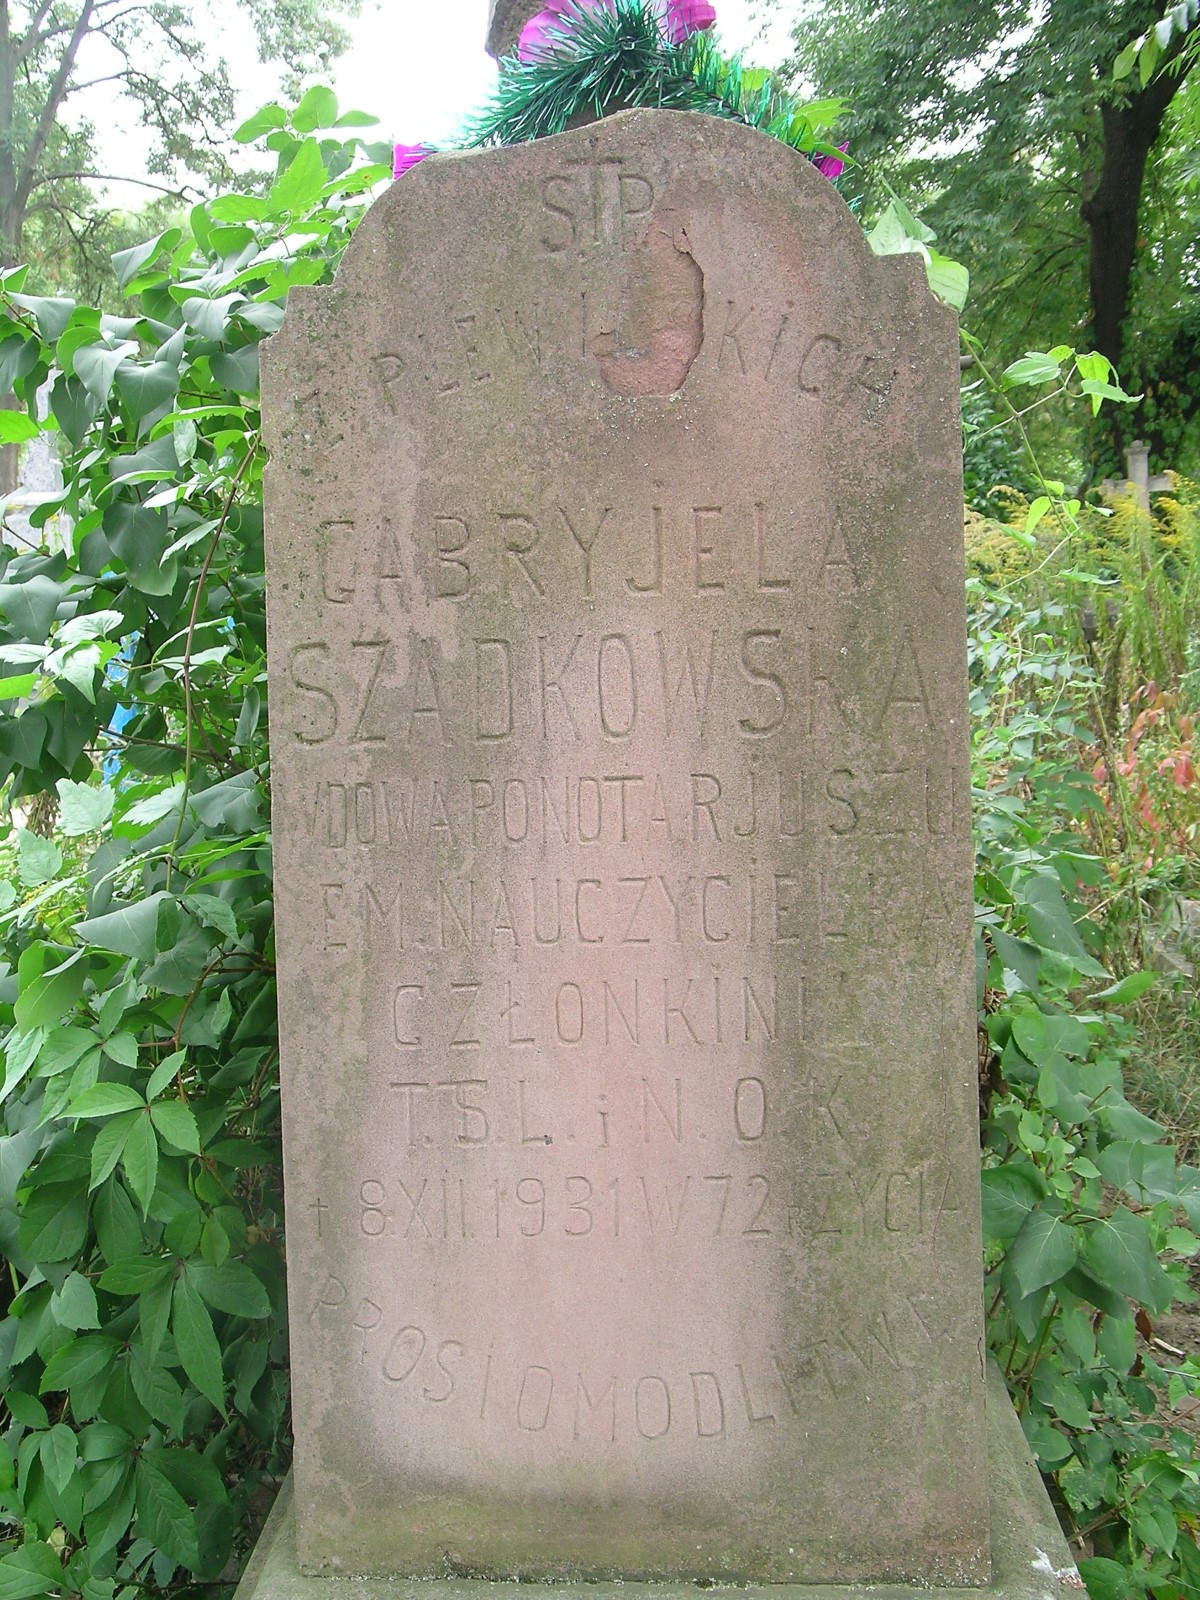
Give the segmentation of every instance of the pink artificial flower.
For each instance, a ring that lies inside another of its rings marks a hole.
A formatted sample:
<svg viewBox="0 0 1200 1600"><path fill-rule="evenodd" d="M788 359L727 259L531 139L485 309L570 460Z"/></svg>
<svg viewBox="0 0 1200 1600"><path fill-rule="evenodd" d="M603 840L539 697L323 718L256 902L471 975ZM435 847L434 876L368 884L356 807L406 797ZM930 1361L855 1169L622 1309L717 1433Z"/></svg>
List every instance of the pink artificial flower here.
<svg viewBox="0 0 1200 1600"><path fill-rule="evenodd" d="M552 5L536 13L526 23L520 33L518 44L518 58L524 65L538 64L563 52L566 42L562 35L569 30L569 22L559 13L569 9L565 1L555 10Z"/></svg>
<svg viewBox="0 0 1200 1600"><path fill-rule="evenodd" d="M828 179L832 180L838 177L844 169L845 163L835 156L827 155L817 160L814 164L817 170ZM839 145L838 149L844 153L848 148L848 142Z"/></svg>
<svg viewBox="0 0 1200 1600"><path fill-rule="evenodd" d="M393 178L397 179L404 173L434 153L432 147L421 144L411 145L396 143L394 148Z"/></svg>
<svg viewBox="0 0 1200 1600"><path fill-rule="evenodd" d="M667 0L665 23L665 29L669 44L678 46L695 33L708 30L716 22L716 12L709 0Z"/></svg>

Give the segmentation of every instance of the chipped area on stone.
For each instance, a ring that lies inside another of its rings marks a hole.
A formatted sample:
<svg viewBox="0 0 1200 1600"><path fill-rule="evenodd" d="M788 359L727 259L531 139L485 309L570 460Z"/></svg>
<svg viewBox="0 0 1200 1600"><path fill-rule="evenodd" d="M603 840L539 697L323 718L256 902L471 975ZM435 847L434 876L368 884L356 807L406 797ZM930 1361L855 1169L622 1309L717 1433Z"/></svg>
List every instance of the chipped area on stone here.
<svg viewBox="0 0 1200 1600"><path fill-rule="evenodd" d="M832 187L792 150L719 119L636 111L530 146L421 163L367 214L330 289L297 289L263 359L274 825L299 1562L309 1574L979 1585L988 1575L957 352L954 317L930 297L916 259L877 259Z"/></svg>

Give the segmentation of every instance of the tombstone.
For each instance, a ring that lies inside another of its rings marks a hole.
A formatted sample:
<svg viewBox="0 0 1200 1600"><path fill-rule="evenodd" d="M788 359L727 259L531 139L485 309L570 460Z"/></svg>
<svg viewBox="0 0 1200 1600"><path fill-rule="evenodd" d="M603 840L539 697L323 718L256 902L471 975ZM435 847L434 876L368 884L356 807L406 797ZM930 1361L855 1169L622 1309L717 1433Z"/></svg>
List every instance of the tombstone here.
<svg viewBox="0 0 1200 1600"><path fill-rule="evenodd" d="M72 532L71 518L59 511L38 529L31 522L31 512L63 489L63 477L54 434L41 434L23 449L11 447L12 461L20 457L19 470L15 471L16 488L0 497L0 540L20 550L65 548ZM49 411L49 384L38 391L38 415L43 421ZM7 459L10 447L3 447L0 456Z"/></svg>
<svg viewBox="0 0 1200 1600"><path fill-rule="evenodd" d="M1099 488L1109 496L1130 495L1145 513L1151 510L1151 494L1170 493L1176 485L1176 475L1173 471L1151 474L1149 468L1149 445L1136 439L1125 450L1127 473L1126 479L1105 478L1100 482Z"/></svg>
<svg viewBox="0 0 1200 1600"><path fill-rule="evenodd" d="M1055 1594L1069 1561L1001 1385L985 1424L956 325L911 257L877 259L833 187L789 148L718 119L640 110L532 146L425 161L365 217L331 289L297 289L264 358L273 791L295 1449L294 1502L282 1501L241 1588L242 1600L394 1593L415 1577L460 1591L486 1579L897 1585Z"/></svg>

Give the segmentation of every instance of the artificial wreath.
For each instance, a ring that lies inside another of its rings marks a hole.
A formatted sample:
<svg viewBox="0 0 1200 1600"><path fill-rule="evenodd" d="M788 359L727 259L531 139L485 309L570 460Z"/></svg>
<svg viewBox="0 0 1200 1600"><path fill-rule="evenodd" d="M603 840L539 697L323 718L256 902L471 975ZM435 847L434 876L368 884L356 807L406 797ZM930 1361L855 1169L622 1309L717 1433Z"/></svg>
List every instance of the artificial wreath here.
<svg viewBox="0 0 1200 1600"><path fill-rule="evenodd" d="M545 8L524 25L516 55L501 59L498 85L489 103L467 124L458 149L510 145L552 135L620 109L651 107L707 113L749 125L809 156L824 175L834 181L842 172L845 147L829 142L829 129L843 108L838 100L804 103L780 90L766 70L744 68L739 57L724 57L711 35L716 13L708 0L546 0ZM394 173L397 177L433 151L429 145L396 145Z"/></svg>

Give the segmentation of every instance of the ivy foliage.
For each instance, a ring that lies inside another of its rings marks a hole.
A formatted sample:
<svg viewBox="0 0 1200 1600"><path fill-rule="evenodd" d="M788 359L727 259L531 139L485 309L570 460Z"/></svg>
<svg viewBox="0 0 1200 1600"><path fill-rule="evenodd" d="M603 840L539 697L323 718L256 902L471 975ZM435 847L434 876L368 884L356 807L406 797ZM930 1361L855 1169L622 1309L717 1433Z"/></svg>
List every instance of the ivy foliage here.
<svg viewBox="0 0 1200 1600"><path fill-rule="evenodd" d="M238 131L243 142L263 136L277 170L266 195L227 194L193 209L187 222L113 258L128 315L25 294L23 269L0 276L0 367L21 408L0 413L0 439L21 441L45 428L58 433L66 488L35 511L44 547L0 554L0 769L12 809L0 891L0 1021L5 1029L0 1137L0 1246L9 1265L0 1338L4 1415L0 1446L0 1593L8 1600L51 1594L105 1600L114 1593L222 1575L266 1478L272 1486L286 1459L287 1384L265 700L265 633L257 344L279 326L290 287L326 281L377 184L388 177L390 150L348 131L367 122L315 89L291 112L273 105ZM50 417L38 422L38 392L49 393Z"/></svg>
<svg viewBox="0 0 1200 1600"><path fill-rule="evenodd" d="M1124 894L1109 808L1128 806L1130 788L1114 757L1106 673L1085 652L1076 624L1081 575L1076 569L1051 582L970 583L969 650L975 786L977 975L982 1044L983 1210L989 1342L1008 1379L1032 1452L1053 1482L1093 1600L1200 1593L1200 1481L1191 1434L1170 1421L1170 1408L1200 1393L1200 1361L1153 1339L1158 1320L1177 1302L1195 1302L1188 1267L1200 1248L1200 1170L1179 1163L1168 1130L1136 1108L1126 1094L1127 1075L1137 1071L1141 1040L1124 1013L1158 980L1150 970L1109 978ZM1085 760L1107 752L1108 765L1089 769Z"/></svg>

